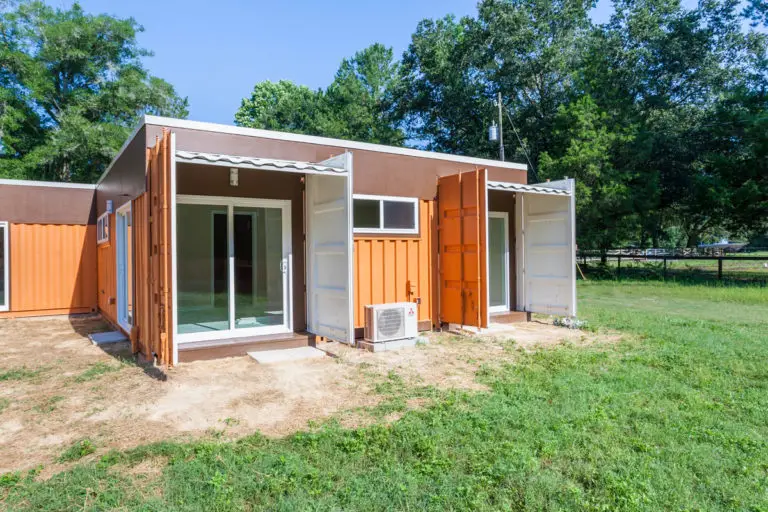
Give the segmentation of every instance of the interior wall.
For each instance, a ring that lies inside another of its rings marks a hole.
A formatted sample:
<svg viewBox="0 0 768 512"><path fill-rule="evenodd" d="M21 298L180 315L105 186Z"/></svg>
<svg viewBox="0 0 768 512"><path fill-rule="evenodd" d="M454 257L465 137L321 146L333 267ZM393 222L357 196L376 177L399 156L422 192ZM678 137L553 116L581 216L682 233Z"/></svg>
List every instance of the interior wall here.
<svg viewBox="0 0 768 512"><path fill-rule="evenodd" d="M516 256L515 211L516 194L511 192L498 190L488 190L488 212L504 212L508 213L509 260L509 288L510 310L515 310L517 307L517 260Z"/></svg>
<svg viewBox="0 0 768 512"><path fill-rule="evenodd" d="M291 240L293 259L292 277L293 281L292 297L294 331L306 331L305 279L304 220L304 187L302 174L286 172L239 169L238 186L230 186L228 167L177 163L177 194L268 199L291 200Z"/></svg>

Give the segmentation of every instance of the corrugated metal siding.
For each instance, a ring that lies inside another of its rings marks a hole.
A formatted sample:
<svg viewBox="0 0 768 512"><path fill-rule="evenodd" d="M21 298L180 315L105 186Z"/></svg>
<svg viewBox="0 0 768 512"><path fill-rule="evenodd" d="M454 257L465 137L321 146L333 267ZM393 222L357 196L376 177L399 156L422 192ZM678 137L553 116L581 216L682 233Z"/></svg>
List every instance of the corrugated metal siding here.
<svg viewBox="0 0 768 512"><path fill-rule="evenodd" d="M366 235L354 235L354 245L355 307L354 311L356 328L363 327L365 322L364 309L366 305L396 302L411 302L420 297L419 321L432 321L434 297L433 291L434 251L434 201L420 201L420 228L418 236Z"/></svg>
<svg viewBox="0 0 768 512"><path fill-rule="evenodd" d="M87 312L96 309L96 260L95 225L85 225L11 224L9 233L10 265L10 313L25 313L38 312L42 314Z"/></svg>
<svg viewBox="0 0 768 512"><path fill-rule="evenodd" d="M98 307L105 318L115 325L117 325L116 287L116 251L115 247L116 223L116 219L114 214L109 214L109 241L105 243L98 245Z"/></svg>
<svg viewBox="0 0 768 512"><path fill-rule="evenodd" d="M147 192L134 199L132 206L134 242L134 249L135 253L134 264L135 305L133 314L134 322L134 332L130 333L134 353L141 351L146 357L150 357L150 349L147 343L142 343L149 335L149 318L151 303L148 284L149 272L149 226Z"/></svg>

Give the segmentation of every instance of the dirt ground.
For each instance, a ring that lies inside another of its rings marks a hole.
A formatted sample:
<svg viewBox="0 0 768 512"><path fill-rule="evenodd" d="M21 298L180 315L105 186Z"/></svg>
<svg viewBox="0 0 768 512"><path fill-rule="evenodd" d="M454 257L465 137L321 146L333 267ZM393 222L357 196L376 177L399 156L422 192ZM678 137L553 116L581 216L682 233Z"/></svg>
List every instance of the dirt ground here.
<svg viewBox="0 0 768 512"><path fill-rule="evenodd" d="M92 458L113 449L123 449L161 440L181 440L207 436L234 438L257 431L269 436L281 436L307 427L309 422L335 417L345 425L359 425L371 420L364 412L383 399L374 386L393 371L406 382L445 388L481 389L474 376L481 364L495 364L515 357L508 347L528 349L565 342L589 344L597 340L596 335L554 327L540 322L517 324L505 331L478 338L462 337L447 333L428 335L429 343L412 348L375 354L333 343L320 345L330 357L262 366L248 357L241 357L182 364L165 372L136 365L126 342L104 350L91 344L86 335L108 327L97 317L0 320L0 473L44 465L44 473L51 474L64 467L56 462L61 453L78 440L87 439L97 448Z"/></svg>

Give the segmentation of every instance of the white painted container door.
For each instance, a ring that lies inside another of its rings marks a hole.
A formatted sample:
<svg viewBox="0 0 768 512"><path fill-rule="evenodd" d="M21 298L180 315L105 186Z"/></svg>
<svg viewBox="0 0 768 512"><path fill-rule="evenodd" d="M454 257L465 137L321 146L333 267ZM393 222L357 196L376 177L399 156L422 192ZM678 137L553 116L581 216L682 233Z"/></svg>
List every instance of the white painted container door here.
<svg viewBox="0 0 768 512"><path fill-rule="evenodd" d="M576 316L575 241L575 208L573 179L560 182L543 183L538 186L571 190L571 194L567 196L526 193L521 194L522 198L524 258L523 262L525 310L537 313Z"/></svg>
<svg viewBox="0 0 768 512"><path fill-rule="evenodd" d="M307 261L307 275L308 331L316 335L347 343L354 343L353 315L352 310L353 301L352 274L353 265L352 252L352 221L351 154L345 154L320 164L339 166L342 161L349 175L306 174Z"/></svg>

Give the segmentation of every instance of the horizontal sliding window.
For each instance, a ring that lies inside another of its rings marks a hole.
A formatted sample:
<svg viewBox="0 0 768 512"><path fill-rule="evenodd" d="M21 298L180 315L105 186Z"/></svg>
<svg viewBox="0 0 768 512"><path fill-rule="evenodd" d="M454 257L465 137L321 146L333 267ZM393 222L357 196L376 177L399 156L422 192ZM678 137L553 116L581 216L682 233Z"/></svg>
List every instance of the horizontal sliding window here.
<svg viewBox="0 0 768 512"><path fill-rule="evenodd" d="M355 195L353 201L353 224L355 233L377 233L418 234L418 198L407 198L383 196Z"/></svg>

